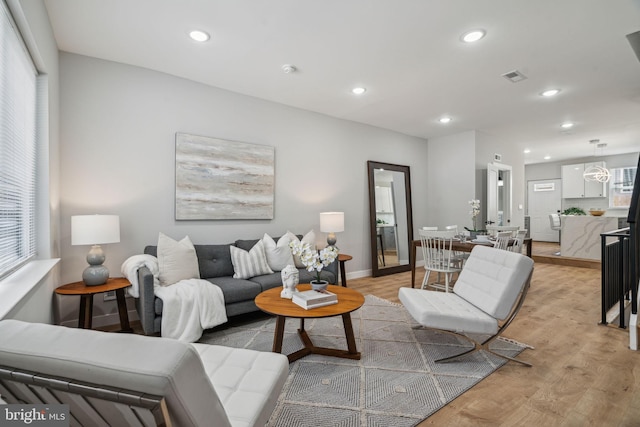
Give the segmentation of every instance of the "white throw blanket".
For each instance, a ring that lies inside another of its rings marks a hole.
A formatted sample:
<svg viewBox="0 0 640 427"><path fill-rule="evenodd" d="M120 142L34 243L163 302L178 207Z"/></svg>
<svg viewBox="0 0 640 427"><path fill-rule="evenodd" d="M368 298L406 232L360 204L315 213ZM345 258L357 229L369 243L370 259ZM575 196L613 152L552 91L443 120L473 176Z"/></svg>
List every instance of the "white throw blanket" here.
<svg viewBox="0 0 640 427"><path fill-rule="evenodd" d="M161 330L162 337L167 337L187 342L195 342L201 337L203 330L225 323L227 319L222 290L217 286L203 279L187 279L169 286L154 286L155 294L163 300L163 308Z"/></svg>
<svg viewBox="0 0 640 427"><path fill-rule="evenodd" d="M154 294L163 300L163 309L161 329L161 336L189 342L195 342L201 337L203 330L219 325L227 321L223 292L218 286L202 279L188 279L169 286L159 286L159 268L157 258L151 255L134 255L127 259L121 266L122 274L128 279L132 286L128 288L128 293L135 298L139 297L138 271L142 266L149 268L154 277Z"/></svg>
<svg viewBox="0 0 640 427"><path fill-rule="evenodd" d="M121 273L125 276L132 286L127 289L128 294L135 298L139 298L138 270L142 267L148 267L154 278L154 288L158 283L159 266L157 258L151 255L141 254L139 255L134 255L125 260L121 267Z"/></svg>

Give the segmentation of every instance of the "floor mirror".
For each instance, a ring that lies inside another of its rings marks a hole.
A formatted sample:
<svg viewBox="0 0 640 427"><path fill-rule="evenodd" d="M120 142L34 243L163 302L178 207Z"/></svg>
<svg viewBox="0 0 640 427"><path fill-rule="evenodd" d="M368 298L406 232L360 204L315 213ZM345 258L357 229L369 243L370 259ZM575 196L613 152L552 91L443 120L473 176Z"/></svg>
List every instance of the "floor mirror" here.
<svg viewBox="0 0 640 427"><path fill-rule="evenodd" d="M409 166L398 165L373 161L368 161L369 206L370 218L370 229L372 276L376 277L410 270L410 252L413 236L410 172Z"/></svg>

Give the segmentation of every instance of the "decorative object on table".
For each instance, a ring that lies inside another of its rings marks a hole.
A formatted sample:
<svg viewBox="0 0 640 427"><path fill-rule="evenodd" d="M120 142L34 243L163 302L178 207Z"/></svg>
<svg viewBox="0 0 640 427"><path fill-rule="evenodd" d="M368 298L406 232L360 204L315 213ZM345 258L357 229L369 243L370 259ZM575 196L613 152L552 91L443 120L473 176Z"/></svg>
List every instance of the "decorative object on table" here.
<svg viewBox="0 0 640 427"><path fill-rule="evenodd" d="M473 225L473 229L469 229L468 227L463 227L470 232L470 237L472 240L476 238L478 234L482 234L486 233L486 230L479 230L477 226L477 222L480 211L480 201L476 199L473 199L468 202L471 207L471 211L469 213L472 219Z"/></svg>
<svg viewBox="0 0 640 427"><path fill-rule="evenodd" d="M71 217L71 223L72 245L93 245L87 255L86 259L89 265L83 272L82 277L85 284L89 286L100 285L105 284L109 277L109 271L103 264L106 258L103 250L100 245L120 242L120 235L119 216L115 215L77 215Z"/></svg>
<svg viewBox="0 0 640 427"><path fill-rule="evenodd" d="M301 262L308 271L311 272L315 271L316 275L316 280L311 281L312 288L318 290L326 289L328 282L322 279L321 276L322 269L335 261L338 256L338 250L333 246L328 246L319 251L312 248L310 244L299 241L292 241L290 245L293 255L298 255Z"/></svg>
<svg viewBox="0 0 640 427"><path fill-rule="evenodd" d="M327 237L327 242L329 246L334 246L337 241L335 234L337 232L344 232L344 212L324 212L320 214L320 231L329 233Z"/></svg>
<svg viewBox="0 0 640 427"><path fill-rule="evenodd" d="M328 291L307 290L309 291L297 292L293 294L292 302L301 307L307 310L324 306L336 304L338 303L337 295Z"/></svg>
<svg viewBox="0 0 640 427"><path fill-rule="evenodd" d="M585 211L582 209L578 207L572 207L565 209L562 213L562 215L586 215Z"/></svg>
<svg viewBox="0 0 640 427"><path fill-rule="evenodd" d="M281 271L281 276L283 285L283 289L280 295L283 298L292 299L294 293L297 286L299 282L299 273L297 269L294 265L288 265L283 269Z"/></svg>
<svg viewBox="0 0 640 427"><path fill-rule="evenodd" d="M607 211L603 209L599 209L591 208L589 211L590 215L595 216L601 216Z"/></svg>
<svg viewBox="0 0 640 427"><path fill-rule="evenodd" d="M273 219L274 212L275 162L275 150L273 146L259 145L180 133L176 133L176 181L175 214L176 220L235 219Z"/></svg>

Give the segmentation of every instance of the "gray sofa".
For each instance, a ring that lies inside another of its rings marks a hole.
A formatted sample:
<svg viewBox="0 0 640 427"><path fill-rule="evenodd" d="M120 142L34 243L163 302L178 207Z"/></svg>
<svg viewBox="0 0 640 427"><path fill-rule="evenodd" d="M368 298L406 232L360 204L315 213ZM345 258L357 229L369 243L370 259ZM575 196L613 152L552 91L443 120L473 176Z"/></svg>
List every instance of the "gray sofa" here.
<svg viewBox="0 0 640 427"><path fill-rule="evenodd" d="M197 254L201 279L205 279L220 287L223 293L225 300L226 313L228 317L258 311L254 301L255 297L263 291L282 285L280 272L251 278L246 280L233 278L234 270L229 246L233 245L241 249L249 251L260 239L253 240L238 240L231 244L209 245L194 245ZM143 267L138 270L139 290L139 296L136 300L136 307L143 330L148 335L159 333L161 329L163 302L154 295L153 282L153 276L148 268ZM333 284L337 284L338 276L338 261L332 263L321 271L321 278ZM315 273L311 273L303 269L299 269L300 283L308 283L315 278ZM157 256L157 246L147 246L144 250L145 254ZM279 238L273 238L276 243Z"/></svg>

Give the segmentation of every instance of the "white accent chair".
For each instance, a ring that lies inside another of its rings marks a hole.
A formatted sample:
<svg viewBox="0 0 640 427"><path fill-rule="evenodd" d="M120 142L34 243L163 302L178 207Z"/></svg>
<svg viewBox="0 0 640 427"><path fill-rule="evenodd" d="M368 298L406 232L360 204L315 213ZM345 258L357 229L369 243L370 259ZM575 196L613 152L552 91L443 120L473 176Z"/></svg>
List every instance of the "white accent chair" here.
<svg viewBox="0 0 640 427"><path fill-rule="evenodd" d="M456 231L441 231L419 230L421 242L421 247L424 261L425 275L422 284L421 289L425 289L428 284L429 275L432 271L438 273L438 277L444 273L445 281L444 285L438 282L430 284L429 286L449 292L453 274L461 271L461 260L456 259L452 250L453 239L456 234Z"/></svg>
<svg viewBox="0 0 640 427"><path fill-rule="evenodd" d="M0 324L0 400L12 404L68 404L73 425L90 426L164 426L199 427L204 426L237 427L264 426L269 419L288 375L288 358L281 354L202 344L190 344L168 338L112 333L3 319Z"/></svg>
<svg viewBox="0 0 640 427"><path fill-rule="evenodd" d="M530 366L527 362L496 353L489 349L489 344L504 332L520 310L529 288L533 271L533 261L524 255L478 245L472 251L451 293L447 293L403 287L399 289L399 299L410 314L421 327L435 329L461 336L474 344L474 348L456 355L437 360L436 362L450 361L475 351L484 350L500 357ZM485 339L475 338L469 335L490 336Z"/></svg>

